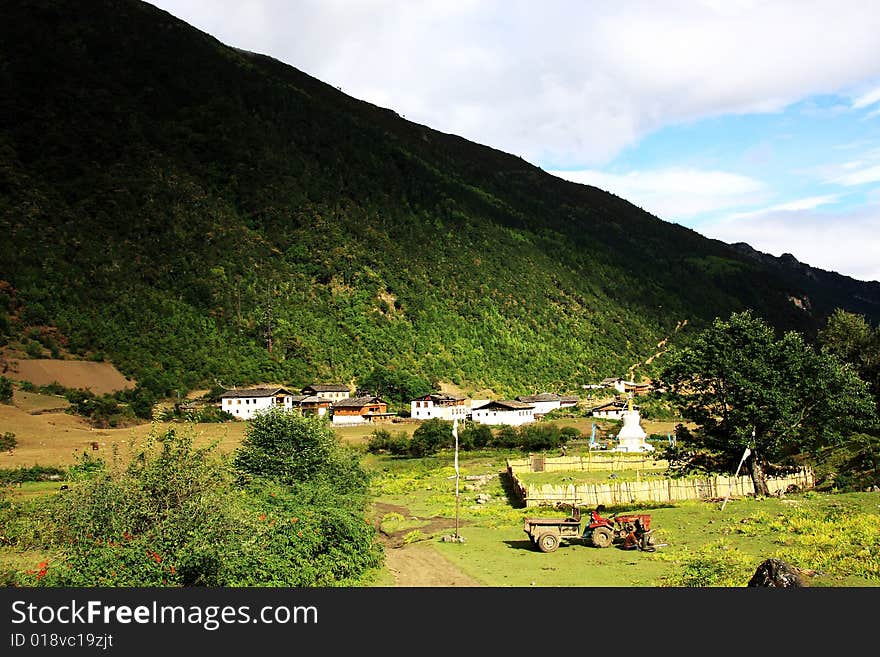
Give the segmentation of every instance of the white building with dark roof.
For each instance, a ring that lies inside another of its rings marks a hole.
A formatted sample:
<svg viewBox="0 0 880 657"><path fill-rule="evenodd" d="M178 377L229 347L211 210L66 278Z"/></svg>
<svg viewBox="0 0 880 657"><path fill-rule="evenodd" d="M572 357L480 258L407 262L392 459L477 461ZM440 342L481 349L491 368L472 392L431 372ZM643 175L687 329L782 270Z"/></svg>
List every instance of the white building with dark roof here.
<svg viewBox="0 0 880 657"><path fill-rule="evenodd" d="M348 385L344 384L314 384L304 387L301 391L303 395L312 396L319 396L330 400L333 402L340 400L349 398L351 395L351 391Z"/></svg>
<svg viewBox="0 0 880 657"><path fill-rule="evenodd" d="M411 401L410 415L412 419L425 420L437 418L450 421L457 419L464 420L469 412L466 397L439 393L433 393Z"/></svg>
<svg viewBox="0 0 880 657"><path fill-rule="evenodd" d="M473 422L489 425L502 425L517 426L535 421L535 406L516 400L498 400L489 402L478 407L472 407L471 418Z"/></svg>
<svg viewBox="0 0 880 657"><path fill-rule="evenodd" d="M294 407L299 409L302 415L314 415L323 416L327 414L332 407L332 401L324 397L316 395L294 395L292 398L292 403Z"/></svg>
<svg viewBox="0 0 880 657"><path fill-rule="evenodd" d="M293 409L293 395L287 390L281 387L271 388L262 388L238 389L228 390L220 395L221 409L242 420L250 420L258 413L274 408L281 408L288 411Z"/></svg>
<svg viewBox="0 0 880 657"><path fill-rule="evenodd" d="M545 392L541 394L520 396L516 397L517 401L534 406L534 416L540 417L552 411L560 408L562 398L559 394Z"/></svg>
<svg viewBox="0 0 880 657"><path fill-rule="evenodd" d="M627 410L627 405L626 401L614 400L609 402L592 408L591 411L591 415L598 418L615 419L623 419L624 414ZM638 405L633 407L638 410Z"/></svg>

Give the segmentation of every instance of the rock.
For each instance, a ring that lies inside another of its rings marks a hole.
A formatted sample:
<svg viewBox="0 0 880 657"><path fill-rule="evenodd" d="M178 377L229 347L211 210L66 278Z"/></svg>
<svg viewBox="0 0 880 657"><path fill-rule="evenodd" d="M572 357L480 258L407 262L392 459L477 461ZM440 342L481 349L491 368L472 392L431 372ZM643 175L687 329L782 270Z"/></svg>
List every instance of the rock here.
<svg viewBox="0 0 880 657"><path fill-rule="evenodd" d="M779 559L770 558L760 564L747 585L749 587L799 588L808 586L799 569L788 564Z"/></svg>

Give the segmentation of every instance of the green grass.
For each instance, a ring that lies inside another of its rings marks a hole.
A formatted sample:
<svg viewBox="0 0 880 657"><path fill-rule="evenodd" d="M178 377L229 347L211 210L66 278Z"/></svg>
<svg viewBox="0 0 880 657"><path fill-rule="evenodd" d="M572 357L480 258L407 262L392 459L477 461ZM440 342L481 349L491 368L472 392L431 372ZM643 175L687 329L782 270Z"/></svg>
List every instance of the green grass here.
<svg viewBox="0 0 880 657"><path fill-rule="evenodd" d="M604 515L636 511L650 513L657 542L666 544L652 553L595 548L577 540L563 543L555 553L545 554L534 548L522 528L525 516L567 517L567 510L518 507L505 491L505 462L517 452L484 450L460 455L459 507L460 531L465 543L444 543L440 539L449 529L430 532L426 520L433 517L454 518L456 511L455 484L452 455L446 452L419 460L364 454L364 463L374 475L372 486L374 501L406 508L406 513L386 512L378 517L387 532L408 532L477 581L489 587L583 587L744 586L758 565L766 558L777 557L801 568L818 572L808 580L812 587L880 587L880 493L803 493L780 498L730 500L722 512L720 503L693 501L670 504L647 504L608 508ZM17 505L57 491L64 482L37 482L3 488L7 500ZM0 571L30 569L47 555L16 550L0 546ZM366 586L394 586L394 576L382 568L365 581ZM470 475L493 475L480 484L465 477ZM490 495L486 504L475 503L478 492Z"/></svg>
<svg viewBox="0 0 880 657"><path fill-rule="evenodd" d="M555 553L545 554L534 548L522 528L525 516L566 517L566 510L543 508L516 508L506 496L501 475L490 480L478 491L490 494L490 502L480 506L473 501L477 491L460 489L460 532L466 543L444 543L432 535L432 547L466 574L490 587L566 586L585 587L745 586L760 562L774 556L802 568L818 572L807 579L812 587L880 587L880 493L803 493L780 498L730 500L722 511L718 502L689 501L672 504L647 504L609 508L604 515L637 511L650 513L657 542L666 544L653 553L594 548L578 540L563 543ZM367 464L380 474L373 484L377 501L405 506L414 517L455 517L455 489L451 455L442 454L429 459L391 459L373 456ZM504 457L488 452L460 457L461 475L504 472Z"/></svg>
<svg viewBox="0 0 880 657"><path fill-rule="evenodd" d="M541 485L546 484L571 484L575 485L582 484L604 484L616 482L645 480L650 478L654 479L666 477L665 469L647 469L642 471L632 470L617 470L613 472L609 470L585 471L546 472L538 473L529 472L516 474L520 481L526 485L531 484Z"/></svg>

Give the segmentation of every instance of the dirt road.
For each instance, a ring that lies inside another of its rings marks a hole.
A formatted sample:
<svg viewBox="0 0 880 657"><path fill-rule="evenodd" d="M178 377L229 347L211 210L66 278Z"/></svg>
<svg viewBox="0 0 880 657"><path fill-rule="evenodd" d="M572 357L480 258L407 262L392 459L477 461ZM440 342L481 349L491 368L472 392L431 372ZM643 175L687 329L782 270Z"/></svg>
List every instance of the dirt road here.
<svg viewBox="0 0 880 657"><path fill-rule="evenodd" d="M386 546L385 566L394 575L396 587L466 587L483 586L481 584L460 570L444 558L427 542L419 542L397 547Z"/></svg>
<svg viewBox="0 0 880 657"><path fill-rule="evenodd" d="M434 518L419 518L426 523L419 529L425 534L434 537L429 540L405 544L402 539L408 530L392 533L378 532L385 548L385 566L394 577L394 587L467 587L482 586L482 584L463 572L437 552L432 543L444 534L443 529L451 529L454 525L453 521L447 518L432 517ZM383 514L393 511L409 518L414 518L407 508L388 504L376 503L373 510L374 516L381 518Z"/></svg>

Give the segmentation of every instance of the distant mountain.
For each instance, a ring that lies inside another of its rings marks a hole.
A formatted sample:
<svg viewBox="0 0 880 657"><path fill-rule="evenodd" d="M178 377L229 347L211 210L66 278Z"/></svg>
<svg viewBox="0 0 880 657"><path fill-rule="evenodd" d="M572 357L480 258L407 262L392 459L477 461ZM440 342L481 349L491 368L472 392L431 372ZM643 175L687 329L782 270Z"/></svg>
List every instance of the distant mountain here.
<svg viewBox="0 0 880 657"><path fill-rule="evenodd" d="M227 386L262 381L318 382L363 380L375 367L382 375L515 392L562 391L604 376L619 375L657 350L657 343L736 310L751 308L776 326L813 332L836 306L880 318L880 285L777 261L663 221L610 193L561 180L511 155L405 120L393 112L355 99L275 59L229 47L149 4L127 0L78 3L55 0L7 0L0 7L0 330L22 347L38 339L87 357L101 352L150 389L163 394L219 380Z"/></svg>
<svg viewBox="0 0 880 657"><path fill-rule="evenodd" d="M798 261L792 254L785 253L778 257L757 251L748 244L740 242L730 245L736 250L760 263L767 268L776 272L794 287L798 287L804 291L804 296L799 298L803 308L810 310L815 303L821 308L826 308L836 305L844 306L850 311L876 319L880 313L880 296L878 296L878 283L856 280L832 271L823 270Z"/></svg>

